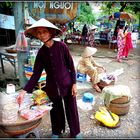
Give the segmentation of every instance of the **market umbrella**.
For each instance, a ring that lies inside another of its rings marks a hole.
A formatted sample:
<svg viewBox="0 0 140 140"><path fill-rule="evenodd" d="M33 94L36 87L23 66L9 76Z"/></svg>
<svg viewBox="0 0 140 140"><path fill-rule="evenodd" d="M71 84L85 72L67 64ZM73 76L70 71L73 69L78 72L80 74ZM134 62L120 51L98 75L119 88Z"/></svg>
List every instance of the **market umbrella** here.
<svg viewBox="0 0 140 140"><path fill-rule="evenodd" d="M109 19L114 20L120 20L118 19L122 20L133 21L135 21L135 19L133 15L129 13L125 12L117 12L113 13L110 17L109 15Z"/></svg>

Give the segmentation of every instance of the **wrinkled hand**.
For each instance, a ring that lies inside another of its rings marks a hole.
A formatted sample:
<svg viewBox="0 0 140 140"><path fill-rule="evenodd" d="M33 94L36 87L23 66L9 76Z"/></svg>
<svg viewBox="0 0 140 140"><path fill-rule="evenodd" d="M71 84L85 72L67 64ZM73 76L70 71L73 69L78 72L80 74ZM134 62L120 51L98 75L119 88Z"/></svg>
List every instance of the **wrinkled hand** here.
<svg viewBox="0 0 140 140"><path fill-rule="evenodd" d="M18 95L16 100L19 105L20 106L23 100L24 96L26 92L25 90L21 90L19 93L19 95Z"/></svg>
<svg viewBox="0 0 140 140"><path fill-rule="evenodd" d="M106 71L105 67L102 67L103 71L106 72Z"/></svg>
<svg viewBox="0 0 140 140"><path fill-rule="evenodd" d="M73 84L72 89L72 95L75 97L77 94L77 88L76 84Z"/></svg>

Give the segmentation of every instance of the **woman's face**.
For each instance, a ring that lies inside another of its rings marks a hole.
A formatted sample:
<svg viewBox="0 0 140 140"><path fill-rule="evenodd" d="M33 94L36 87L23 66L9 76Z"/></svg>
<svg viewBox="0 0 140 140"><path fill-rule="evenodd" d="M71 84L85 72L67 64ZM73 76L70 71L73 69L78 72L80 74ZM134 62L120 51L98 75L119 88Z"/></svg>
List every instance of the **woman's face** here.
<svg viewBox="0 0 140 140"><path fill-rule="evenodd" d="M44 44L51 36L51 35L49 31L46 27L38 27L36 30L36 34L37 38L43 42Z"/></svg>

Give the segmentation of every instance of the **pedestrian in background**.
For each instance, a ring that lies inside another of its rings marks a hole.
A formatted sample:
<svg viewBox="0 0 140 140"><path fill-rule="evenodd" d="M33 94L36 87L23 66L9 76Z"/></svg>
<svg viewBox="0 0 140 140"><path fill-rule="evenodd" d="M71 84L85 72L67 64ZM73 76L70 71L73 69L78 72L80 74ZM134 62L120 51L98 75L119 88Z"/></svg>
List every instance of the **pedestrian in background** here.
<svg viewBox="0 0 140 140"><path fill-rule="evenodd" d="M78 137L80 132L79 118L76 100L77 89L76 84L76 74L73 60L69 50L67 46L64 42L60 41L56 41L52 39L59 34L61 34L61 30L58 28L53 24L47 20L42 18L35 23L31 26L25 31L25 35L29 37L34 37L38 39L44 43L44 44L39 50L35 61L33 74L28 82L25 86L20 92L18 97L17 98L18 103L21 104L24 97L25 93L32 93L33 90L36 85L37 84L43 70L44 68L47 74L46 83L45 89L44 89L52 103L53 103L50 113L52 128L52 138L59 138L60 134L65 131L65 124L66 126L65 115L66 115L67 120L70 130L70 136L73 138Z"/></svg>
<svg viewBox="0 0 140 140"><path fill-rule="evenodd" d="M85 45L87 40L88 29L86 24L84 24L82 31L82 44Z"/></svg>
<svg viewBox="0 0 140 140"><path fill-rule="evenodd" d="M93 25L89 31L88 36L88 43L90 47L95 47L95 31L97 28L97 27Z"/></svg>
<svg viewBox="0 0 140 140"><path fill-rule="evenodd" d="M125 40L124 42L124 37L125 37L123 33L124 29L124 27L125 26L121 25L120 24L117 36L117 44L118 48L117 59L118 62L122 62L123 52L124 46Z"/></svg>
<svg viewBox="0 0 140 140"><path fill-rule="evenodd" d="M129 53L131 49L133 49L132 39L131 34L131 32L127 30L129 29L128 25L126 25L124 31L125 41L124 39L125 43L123 51L123 58L127 58Z"/></svg>

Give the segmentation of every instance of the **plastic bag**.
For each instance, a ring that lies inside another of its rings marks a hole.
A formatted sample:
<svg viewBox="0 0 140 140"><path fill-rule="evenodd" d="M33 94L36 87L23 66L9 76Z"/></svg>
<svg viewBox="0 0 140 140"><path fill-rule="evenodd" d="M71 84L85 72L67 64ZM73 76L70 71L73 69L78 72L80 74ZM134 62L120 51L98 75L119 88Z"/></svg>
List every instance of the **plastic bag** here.
<svg viewBox="0 0 140 140"><path fill-rule="evenodd" d="M16 46L15 44L17 51L27 51L28 43L26 38L24 34L24 31L19 31L18 35L16 39Z"/></svg>
<svg viewBox="0 0 140 140"><path fill-rule="evenodd" d="M110 74L104 73L99 75L100 80L106 83L106 84L110 84L112 81L116 81L117 79L117 78L114 74Z"/></svg>
<svg viewBox="0 0 140 140"><path fill-rule="evenodd" d="M1 111L0 116L0 122L8 123L12 123L16 121L17 121L18 117L18 112L19 106L16 101L16 98L18 94L17 93L7 94L5 92L1 92L0 95L0 100L1 98L0 105L0 113Z"/></svg>
<svg viewBox="0 0 140 140"><path fill-rule="evenodd" d="M108 127L113 127L111 128L116 127L120 120L119 121L119 116L106 109L105 107L99 107L99 111L96 111L95 116L96 119L103 124Z"/></svg>

